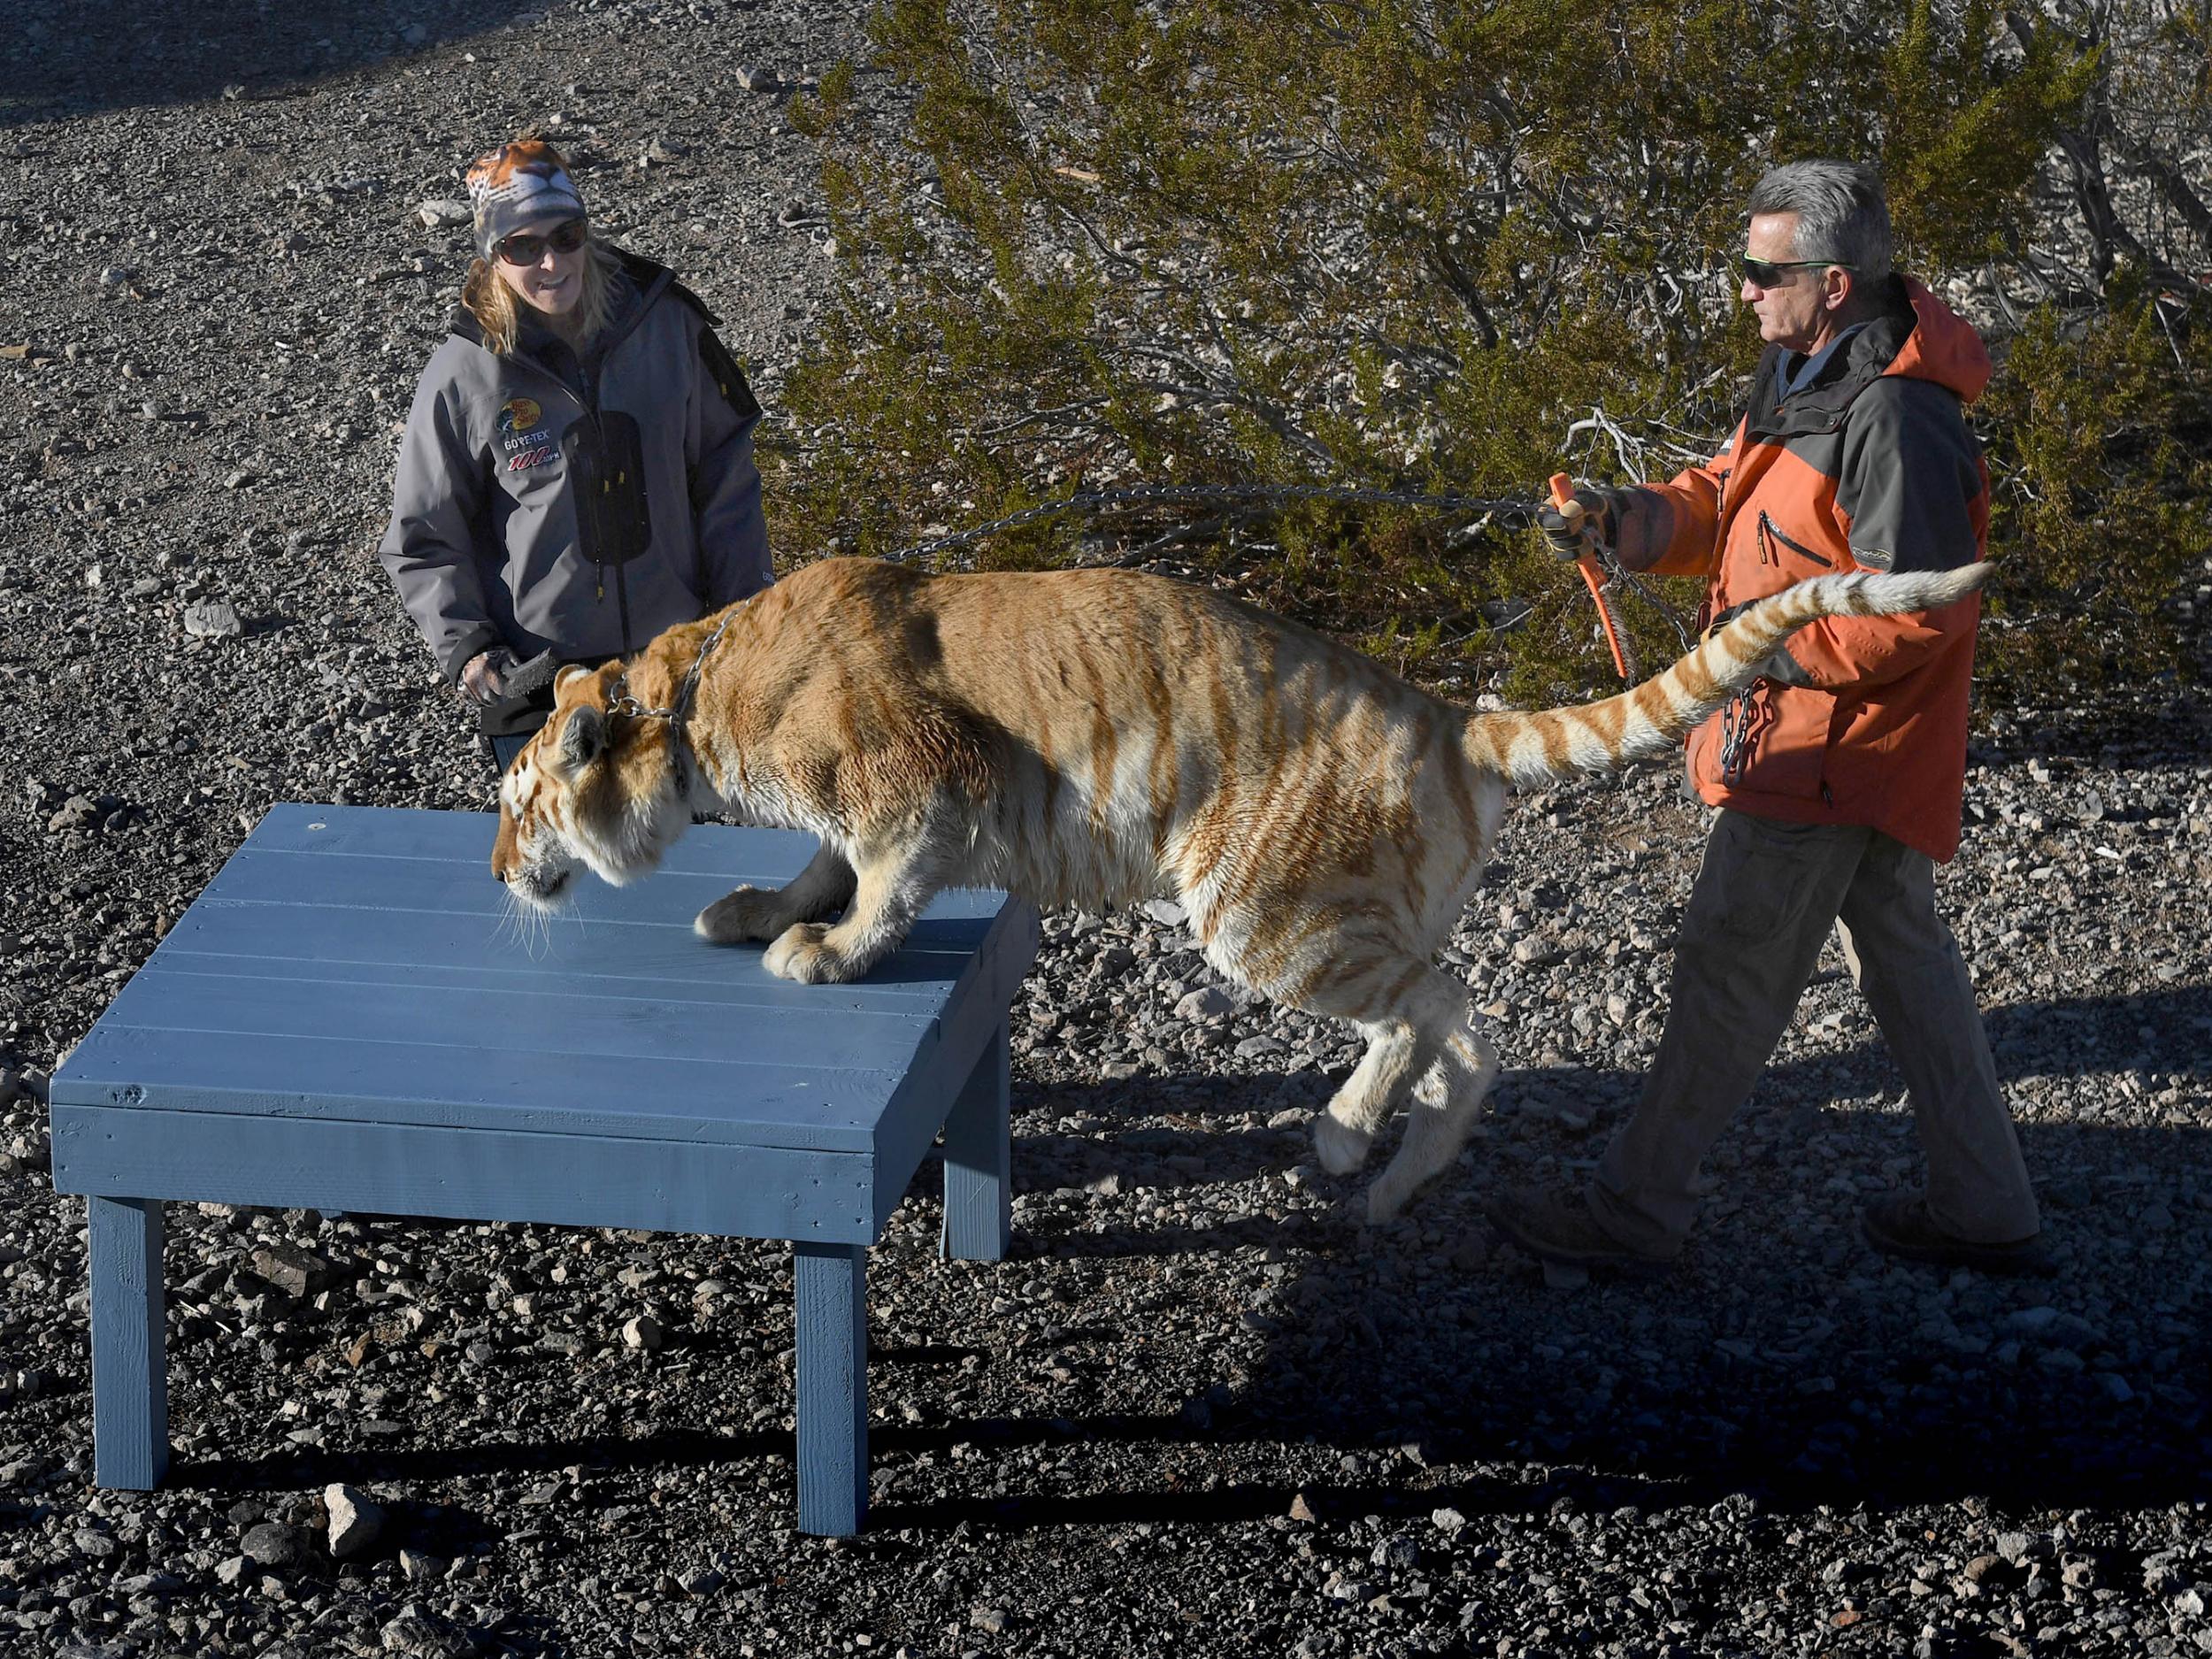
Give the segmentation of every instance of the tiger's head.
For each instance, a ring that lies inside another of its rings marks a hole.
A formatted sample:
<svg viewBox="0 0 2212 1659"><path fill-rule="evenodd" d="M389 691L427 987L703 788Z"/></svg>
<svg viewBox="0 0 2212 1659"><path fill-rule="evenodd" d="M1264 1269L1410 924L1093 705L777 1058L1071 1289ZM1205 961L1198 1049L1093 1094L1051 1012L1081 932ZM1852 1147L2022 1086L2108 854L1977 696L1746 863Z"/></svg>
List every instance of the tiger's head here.
<svg viewBox="0 0 2212 1659"><path fill-rule="evenodd" d="M676 779L666 720L611 714L606 704L621 664L611 662L595 670L575 665L562 670L555 681L555 709L546 723L518 754L502 780L492 870L511 893L528 905L547 909L557 903L580 866L618 886L653 871L665 850L691 824L690 810Z"/></svg>

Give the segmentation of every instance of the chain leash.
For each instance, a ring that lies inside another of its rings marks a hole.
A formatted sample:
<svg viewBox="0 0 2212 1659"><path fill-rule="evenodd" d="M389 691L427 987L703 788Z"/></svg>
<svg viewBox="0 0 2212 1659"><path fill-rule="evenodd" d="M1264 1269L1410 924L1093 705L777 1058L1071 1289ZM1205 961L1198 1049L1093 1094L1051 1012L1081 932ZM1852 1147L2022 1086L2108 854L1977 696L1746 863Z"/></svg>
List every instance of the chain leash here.
<svg viewBox="0 0 2212 1659"><path fill-rule="evenodd" d="M1543 503L1532 500L1394 491L1371 488L1317 485L1194 485L1133 487L1121 489L1082 492L981 524L963 531L931 538L883 556L895 563L970 545L1000 531L1028 525L1077 509L1117 506L1151 502L1253 502L1280 504L1322 499L1356 503L1422 506L1446 511L1509 517L1527 523Z"/></svg>

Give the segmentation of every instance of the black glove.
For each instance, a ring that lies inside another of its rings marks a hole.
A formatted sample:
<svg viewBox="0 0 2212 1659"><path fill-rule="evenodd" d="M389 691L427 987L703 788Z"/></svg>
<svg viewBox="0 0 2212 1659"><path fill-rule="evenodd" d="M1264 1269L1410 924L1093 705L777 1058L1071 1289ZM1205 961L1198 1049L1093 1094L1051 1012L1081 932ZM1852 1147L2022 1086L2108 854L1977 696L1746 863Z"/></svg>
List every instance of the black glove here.
<svg viewBox="0 0 2212 1659"><path fill-rule="evenodd" d="M1609 547L1614 544L1616 524L1609 492L1583 486L1575 490L1571 507L1547 504L1537 511L1534 521L1552 552L1564 560L1577 560L1589 550L1584 534L1586 526L1594 528L1598 540Z"/></svg>
<svg viewBox="0 0 2212 1659"><path fill-rule="evenodd" d="M493 647L470 658L462 670L459 684L466 695L478 704L488 704L505 695L505 677L513 668L512 654L503 647Z"/></svg>
<svg viewBox="0 0 2212 1659"><path fill-rule="evenodd" d="M503 676L503 695L511 698L530 696L552 682L561 664L555 653L549 649L505 671Z"/></svg>

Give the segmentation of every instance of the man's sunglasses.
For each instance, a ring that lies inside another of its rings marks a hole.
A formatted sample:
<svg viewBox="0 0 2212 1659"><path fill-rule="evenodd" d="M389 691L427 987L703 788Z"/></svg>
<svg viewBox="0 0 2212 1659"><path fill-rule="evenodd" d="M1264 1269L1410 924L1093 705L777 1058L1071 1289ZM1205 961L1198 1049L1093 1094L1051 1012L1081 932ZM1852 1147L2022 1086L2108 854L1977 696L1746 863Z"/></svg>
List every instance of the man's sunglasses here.
<svg viewBox="0 0 2212 1659"><path fill-rule="evenodd" d="M1784 262L1763 261L1745 255L1739 257L1739 268L1743 277L1754 285L1763 288L1778 286L1783 272L1803 268L1827 268L1832 266L1849 270L1855 268L1846 262L1835 260L1811 260Z"/></svg>
<svg viewBox="0 0 2212 1659"><path fill-rule="evenodd" d="M539 264L548 248L564 254L574 252L584 244L587 234L585 222L580 219L568 220L544 235L518 233L504 238L495 245L495 252L507 264L526 267Z"/></svg>

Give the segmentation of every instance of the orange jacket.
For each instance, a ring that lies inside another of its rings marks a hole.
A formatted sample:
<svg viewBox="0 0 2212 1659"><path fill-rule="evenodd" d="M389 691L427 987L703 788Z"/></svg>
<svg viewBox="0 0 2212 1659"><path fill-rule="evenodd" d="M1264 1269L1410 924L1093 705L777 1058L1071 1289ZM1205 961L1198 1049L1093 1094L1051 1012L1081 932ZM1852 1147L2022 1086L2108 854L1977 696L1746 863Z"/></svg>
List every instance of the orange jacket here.
<svg viewBox="0 0 2212 1659"><path fill-rule="evenodd" d="M1701 622L1809 577L1863 569L1949 569L1984 557L1988 514L1988 474L1962 410L1988 382L1991 359L1975 330L1914 280L1895 278L1888 311L1848 339L1801 389L1778 398L1795 354L1770 346L1755 375L1750 407L1730 445L1709 463L1633 492L1624 518L1623 555L1658 572L1709 577ZM1980 601L1972 597L1940 610L1881 617L1823 618L1792 638L1785 678L1760 680L1743 706L1713 716L1687 741L1690 774L1704 800L1773 819L1870 826L1945 862L1958 847L1971 663ZM1732 718L1743 734L1732 765L1724 766L1724 725Z"/></svg>

